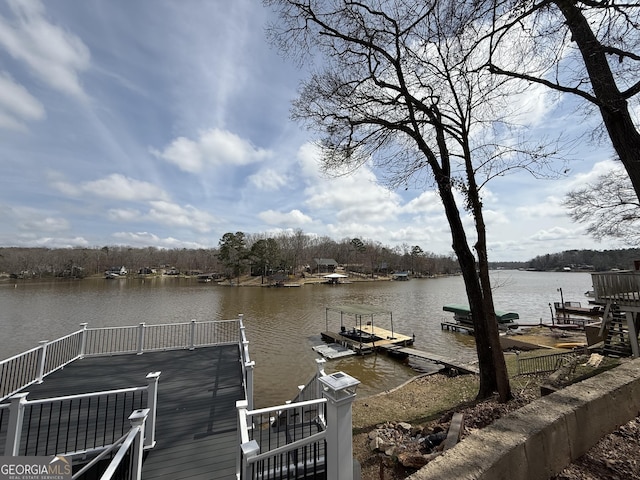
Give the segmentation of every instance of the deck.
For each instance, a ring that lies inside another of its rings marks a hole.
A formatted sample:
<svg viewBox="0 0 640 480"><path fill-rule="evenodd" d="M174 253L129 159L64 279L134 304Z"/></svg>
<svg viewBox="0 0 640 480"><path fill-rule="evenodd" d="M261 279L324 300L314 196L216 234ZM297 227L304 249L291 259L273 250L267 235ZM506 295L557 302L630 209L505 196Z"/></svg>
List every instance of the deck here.
<svg viewBox="0 0 640 480"><path fill-rule="evenodd" d="M156 433L156 447L150 450L143 466L142 476L145 480L158 479L227 479L235 477L236 455L238 442L236 401L244 398L244 393L238 345L223 345L192 350L177 350L79 359L47 377L44 382L27 388L30 401L35 399L144 385L148 372L160 371Z"/></svg>

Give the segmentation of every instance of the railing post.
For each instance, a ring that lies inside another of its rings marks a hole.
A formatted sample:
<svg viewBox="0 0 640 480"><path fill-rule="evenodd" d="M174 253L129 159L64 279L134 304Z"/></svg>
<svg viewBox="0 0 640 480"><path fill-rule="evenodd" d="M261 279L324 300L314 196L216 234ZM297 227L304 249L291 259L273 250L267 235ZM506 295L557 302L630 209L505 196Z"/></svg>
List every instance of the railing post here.
<svg viewBox="0 0 640 480"><path fill-rule="evenodd" d="M39 384L43 383L45 365L46 357L48 343L47 339L39 342L40 347L38 363L38 372L36 380Z"/></svg>
<svg viewBox="0 0 640 480"><path fill-rule="evenodd" d="M246 441L248 441L248 433L246 430L246 415L248 404L247 400L236 401L237 419L237 444L239 447L236 456L236 480L243 478L244 464L244 458L242 448L242 444Z"/></svg>
<svg viewBox="0 0 640 480"><path fill-rule="evenodd" d="M342 372L337 372L319 378L318 382L322 384L323 390L323 396L327 399L326 410L327 432L326 440L327 444L326 458L327 478L334 480L354 480L354 465L352 441L352 404L355 398L357 386L360 382L356 379Z"/></svg>
<svg viewBox="0 0 640 480"><path fill-rule="evenodd" d="M139 325L138 332L138 343L137 354L140 355L144 352L144 334L145 326L146 326L145 322L141 322Z"/></svg>
<svg viewBox="0 0 640 480"><path fill-rule="evenodd" d="M156 445L155 436L157 412L157 403L158 383L161 372L157 371L158 372L151 372L145 377L148 381L148 388L147 392L148 398L147 407L149 411L148 417L146 423L144 446L145 449L152 448Z"/></svg>
<svg viewBox="0 0 640 480"><path fill-rule="evenodd" d="M80 324L81 328L82 328L81 332L81 342L79 356L81 358L83 358L85 354L86 349L87 333L87 326L88 324L89 323L85 322Z"/></svg>
<svg viewBox="0 0 640 480"><path fill-rule="evenodd" d="M195 338L196 320L192 318L190 326L190 343L189 350L191 350L191 351L195 349Z"/></svg>
<svg viewBox="0 0 640 480"><path fill-rule="evenodd" d="M318 358L314 361L316 361L317 370L316 379L327 375L326 374L324 368L325 362L326 364L326 359L322 358ZM315 382L316 385L315 398L322 398L322 390L323 392L322 386L319 382Z"/></svg>
<svg viewBox="0 0 640 480"><path fill-rule="evenodd" d="M254 373L255 361L245 362L245 371L246 379L245 377L246 385L246 392L249 410L253 410L254 406Z"/></svg>
<svg viewBox="0 0 640 480"><path fill-rule="evenodd" d="M133 480L140 480L143 460L143 444L147 442L143 437L145 434L145 423L150 409L143 409L139 410L135 410L129 417L132 428L139 429L131 448L131 470Z"/></svg>
<svg viewBox="0 0 640 480"><path fill-rule="evenodd" d="M244 443L240 446L242 454L242 480L252 480L251 469L251 464L248 459L250 459L258 454L260 450L259 444L255 440L251 440L248 442Z"/></svg>
<svg viewBox="0 0 640 480"><path fill-rule="evenodd" d="M27 402L26 398L29 392L25 392L23 393L18 393L10 398L9 419L4 454L6 456L18 456L20 443L25 406Z"/></svg>

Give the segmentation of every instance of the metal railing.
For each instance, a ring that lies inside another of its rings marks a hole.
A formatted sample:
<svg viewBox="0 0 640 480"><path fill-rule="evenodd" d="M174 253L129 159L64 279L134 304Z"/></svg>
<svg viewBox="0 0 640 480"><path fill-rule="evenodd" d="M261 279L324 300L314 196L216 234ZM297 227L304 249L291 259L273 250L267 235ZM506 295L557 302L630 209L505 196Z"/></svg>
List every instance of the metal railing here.
<svg viewBox="0 0 640 480"><path fill-rule="evenodd" d="M596 303L603 303L611 302L626 306L640 306L640 271L626 271L624 272L615 272L591 273L594 291Z"/></svg>
<svg viewBox="0 0 640 480"><path fill-rule="evenodd" d="M523 358L517 357L517 375L526 375L544 373L555 371L561 366L562 366L565 360L570 359L576 356L576 352L570 351L554 354L544 355L533 357Z"/></svg>
<svg viewBox="0 0 640 480"><path fill-rule="evenodd" d="M131 429L121 437L108 448L104 450L81 469L72 475L72 480L78 480L94 469L98 468L99 462L105 458L117 449L117 451L100 478L100 480L109 480L115 478L126 480L139 480L141 476L143 456L143 446L145 442L145 423L150 409L141 409L135 411L128 417L131 424Z"/></svg>
<svg viewBox="0 0 640 480"><path fill-rule="evenodd" d="M82 329L56 340L40 342L40 346L0 362L0 402L32 384L42 382L45 376L63 367L74 360L85 357L120 354L128 354L177 349L194 349L200 347L231 344L239 344L245 359L243 369L253 368L248 353L248 343L244 334L241 314L238 319L200 322L194 321L172 324L148 325L142 323L137 326L119 327L87 328L87 323L81 324ZM245 388L252 393L252 372L249 386Z"/></svg>
<svg viewBox="0 0 640 480"><path fill-rule="evenodd" d="M150 413L150 419L147 423L146 448L152 448L155 440L155 423L159 372L154 372L147 375L148 385L144 386L85 394L35 400L31 401L27 399L28 393L23 393L13 396L10 404L0 405L0 439L4 439L4 456L42 456L63 454L70 455L85 453L113 444L128 428L127 420L129 413L146 407Z"/></svg>
<svg viewBox="0 0 640 480"><path fill-rule="evenodd" d="M14 393L34 383L41 383L44 377L63 367L81 356L81 350L83 329L50 342L42 341L39 346L0 362L0 401L8 397Z"/></svg>
<svg viewBox="0 0 640 480"><path fill-rule="evenodd" d="M307 383L298 387L299 391L295 398L292 401L292 403L314 400L322 397L322 390L321 386L317 380L321 377L326 375L324 368L326 361L325 359L316 359L316 364L317 370Z"/></svg>
<svg viewBox="0 0 640 480"><path fill-rule="evenodd" d="M240 449L235 476L239 479L289 479L312 478L317 479L326 478L326 469L327 429L325 417L326 398L255 410L248 410L246 402L238 402L238 429Z"/></svg>
<svg viewBox="0 0 640 480"><path fill-rule="evenodd" d="M247 400L249 409L253 409L254 405L254 396L253 392L254 380L253 381L255 362L251 360L249 352L249 342L247 339L245 329L243 322L243 315L239 314L240 332L240 349L243 385L246 400Z"/></svg>

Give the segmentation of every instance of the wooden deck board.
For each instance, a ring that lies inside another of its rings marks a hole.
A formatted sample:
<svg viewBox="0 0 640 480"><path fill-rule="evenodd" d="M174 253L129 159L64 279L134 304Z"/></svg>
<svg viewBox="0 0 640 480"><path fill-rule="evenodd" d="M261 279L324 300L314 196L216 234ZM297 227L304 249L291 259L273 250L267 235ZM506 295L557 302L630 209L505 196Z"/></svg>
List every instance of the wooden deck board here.
<svg viewBox="0 0 640 480"><path fill-rule="evenodd" d="M229 345L197 349L193 351L184 350L146 353L142 355L125 355L81 359L52 374L41 384L28 387L28 400L147 385L146 376L149 372L160 371L156 433L156 446L149 451L143 466L143 479L212 479L233 478L235 471L237 444L237 417L235 403L244 397L238 345Z"/></svg>

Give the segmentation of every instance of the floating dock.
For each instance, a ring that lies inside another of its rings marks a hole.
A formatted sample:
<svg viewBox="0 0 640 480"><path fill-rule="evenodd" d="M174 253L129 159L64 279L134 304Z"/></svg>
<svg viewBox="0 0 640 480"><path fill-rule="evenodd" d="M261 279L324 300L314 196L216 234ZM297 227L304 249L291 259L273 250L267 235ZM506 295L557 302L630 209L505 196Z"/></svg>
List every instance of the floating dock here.
<svg viewBox="0 0 640 480"><path fill-rule="evenodd" d="M362 355L372 353L377 349L383 349L390 346L406 346L414 344L414 338L371 325L363 325L360 327L354 327L339 333L328 331L321 332L322 340L340 345L353 351L357 354ZM324 354L318 350L318 353Z"/></svg>
<svg viewBox="0 0 640 480"><path fill-rule="evenodd" d="M329 344L325 344L312 347L313 350L321 355L325 358L332 359L355 355L356 353L355 351L349 348L338 343L333 343Z"/></svg>

